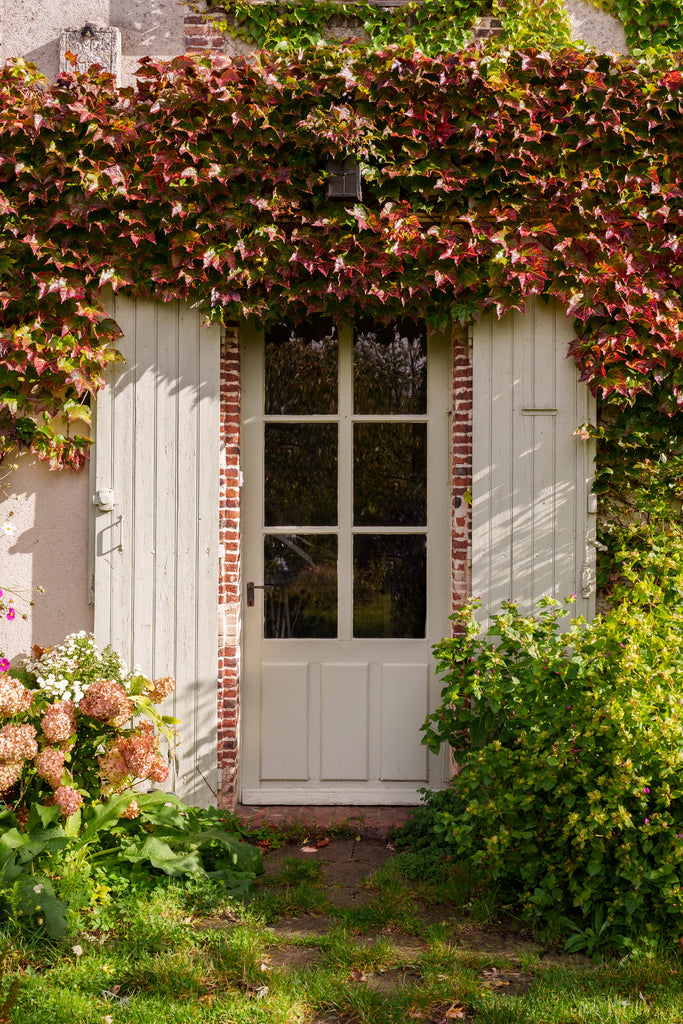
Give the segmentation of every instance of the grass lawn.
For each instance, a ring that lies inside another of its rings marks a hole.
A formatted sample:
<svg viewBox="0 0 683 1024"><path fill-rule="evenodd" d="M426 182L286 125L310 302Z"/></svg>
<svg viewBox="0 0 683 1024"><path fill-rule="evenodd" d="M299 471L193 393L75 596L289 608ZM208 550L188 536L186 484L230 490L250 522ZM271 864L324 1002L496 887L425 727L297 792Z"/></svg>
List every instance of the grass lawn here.
<svg viewBox="0 0 683 1024"><path fill-rule="evenodd" d="M382 843L351 838L333 838L325 845L301 841L268 853L256 897L246 904L226 899L218 884L168 882L153 890L131 888L114 898L103 890L99 908L91 911L84 931L73 931L61 945L31 944L6 933L0 940L2 999L6 999L16 977L21 983L15 1004L0 1012L2 1024L355 1024L476 1022L480 1024L675 1024L683 1021L683 990L680 951L674 948L599 963L562 953L562 942L531 934L505 915L489 886L470 887L456 870L430 882L428 869L414 857L395 856Z"/></svg>

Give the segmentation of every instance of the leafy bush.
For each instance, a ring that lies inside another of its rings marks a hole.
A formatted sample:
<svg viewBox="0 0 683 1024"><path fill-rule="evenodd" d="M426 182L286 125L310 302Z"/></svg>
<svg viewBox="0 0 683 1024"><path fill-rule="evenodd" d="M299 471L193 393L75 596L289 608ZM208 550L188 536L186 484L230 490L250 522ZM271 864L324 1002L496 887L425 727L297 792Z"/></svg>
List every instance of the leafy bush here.
<svg viewBox="0 0 683 1024"><path fill-rule="evenodd" d="M129 672L120 656L110 646L100 652L93 637L77 632L55 648L34 648L34 655L12 674L0 673L0 720L7 721L0 729L0 793L8 806L26 818L33 803L56 804L67 818L78 813L80 806L122 792L140 781L165 782L170 770L160 751L156 729L172 739L175 720L161 715L154 708L174 689L171 677L151 681L138 672ZM138 807L132 795L122 812L134 818Z"/></svg>
<svg viewBox="0 0 683 1024"><path fill-rule="evenodd" d="M138 796L138 814L134 820L124 816L130 797L124 793L84 808L80 831L75 832L70 818L64 827L59 822L60 808L33 803L23 829L12 812L6 810L0 817L0 924L36 937L60 938L67 929L67 911L89 915L121 878L140 882L148 891L167 878L190 878L208 883L221 883L222 891L237 897L252 893L255 875L263 871L261 850L242 842L216 808L205 810L185 806L176 796L159 791Z"/></svg>
<svg viewBox="0 0 683 1024"><path fill-rule="evenodd" d="M658 534L644 550L635 527L628 546L620 551L621 582L614 591L612 611L588 624L584 619L567 620L568 606L543 598L535 615L524 616L510 603L483 634L475 617L479 602L473 601L454 616L459 634L434 648L446 684L439 709L426 720L423 740L434 752L448 742L458 767L448 792L427 797L427 809L416 819L416 840L424 846L425 814L431 819L432 842L512 888L527 918L542 917L553 909L587 925L599 915L601 936L616 944L628 944L629 933L656 926L681 928L683 921L683 548L680 529Z"/></svg>

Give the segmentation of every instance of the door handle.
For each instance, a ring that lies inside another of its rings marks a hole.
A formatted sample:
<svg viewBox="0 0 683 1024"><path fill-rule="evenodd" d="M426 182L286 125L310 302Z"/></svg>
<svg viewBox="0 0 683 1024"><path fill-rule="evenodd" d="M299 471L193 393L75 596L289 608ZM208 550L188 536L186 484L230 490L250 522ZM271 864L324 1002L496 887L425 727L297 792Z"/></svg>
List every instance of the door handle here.
<svg viewBox="0 0 683 1024"><path fill-rule="evenodd" d="M254 591L257 589L264 589L262 590L273 588L276 584L268 583L258 585L251 581L249 581L246 588L247 592L247 607L254 607L255 596Z"/></svg>

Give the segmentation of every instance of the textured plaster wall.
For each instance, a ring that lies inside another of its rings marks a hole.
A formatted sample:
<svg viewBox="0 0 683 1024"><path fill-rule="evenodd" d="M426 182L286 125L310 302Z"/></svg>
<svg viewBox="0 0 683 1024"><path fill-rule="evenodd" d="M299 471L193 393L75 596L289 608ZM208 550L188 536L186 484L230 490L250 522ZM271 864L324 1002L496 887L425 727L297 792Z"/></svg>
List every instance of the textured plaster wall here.
<svg viewBox="0 0 683 1024"><path fill-rule="evenodd" d="M45 646L59 642L69 633L81 630L91 631L93 626L92 606L88 605L88 530L89 490L88 467L76 473L67 470L50 472L47 465L26 454L18 459L18 469L5 479L8 494L0 493L0 524L5 522L10 512L15 513L8 519L14 529L11 538L0 533L0 586L8 599L10 590L17 591L21 597L14 597L18 613L14 621L7 621L4 615L0 618L0 647L10 660L29 653L33 642ZM44 587L45 595L36 594L33 589L38 586ZM35 597L35 606L31 609L26 602ZM27 621L20 618L22 610L28 614Z"/></svg>
<svg viewBox="0 0 683 1024"><path fill-rule="evenodd" d="M63 28L81 29L86 22L105 27L119 27L122 35L122 84L130 84L139 59L146 55L166 59L184 52L184 17L190 9L180 0L46 0L0 0L0 64L9 57L21 56L35 63L48 78L55 79L59 69L59 38Z"/></svg>
<svg viewBox="0 0 683 1024"><path fill-rule="evenodd" d="M603 10L599 10L586 0L564 0L572 31L572 39L576 41L581 40L599 52L622 54L629 53L623 26L619 20Z"/></svg>

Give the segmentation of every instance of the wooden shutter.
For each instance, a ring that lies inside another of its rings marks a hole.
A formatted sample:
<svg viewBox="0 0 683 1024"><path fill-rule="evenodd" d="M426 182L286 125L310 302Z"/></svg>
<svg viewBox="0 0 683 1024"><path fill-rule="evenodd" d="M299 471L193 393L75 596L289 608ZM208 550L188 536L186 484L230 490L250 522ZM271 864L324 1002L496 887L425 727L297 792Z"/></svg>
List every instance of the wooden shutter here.
<svg viewBox="0 0 683 1024"><path fill-rule="evenodd" d="M472 594L483 598L485 611L496 612L504 600L515 600L527 612L543 594L561 598L575 592L578 598L574 614L594 615L595 514L590 490L594 453L593 444L573 435L576 427L595 417L595 404L586 386L579 383L576 365L566 354L573 335L572 323L558 304L537 299L528 301L526 314L512 313L499 320L489 313L473 327L473 499Z"/></svg>
<svg viewBox="0 0 683 1024"><path fill-rule="evenodd" d="M111 643L132 666L137 665L150 677L176 676L176 690L162 710L181 720L177 765L168 783L183 800L196 805L215 804L217 751L216 701L218 668L217 659L219 428L219 327L202 325L202 314L183 303L136 300L119 295L111 301L112 314L125 334L118 346L126 361L110 368L106 388L97 398L92 478L94 500L100 495L104 502L93 506L92 550L95 635L101 644ZM103 510L111 498L115 503L112 511Z"/></svg>

